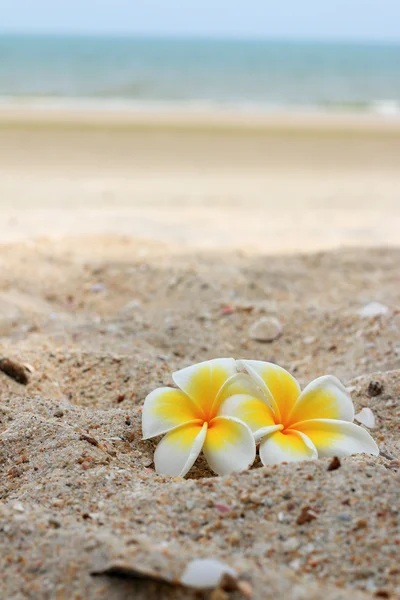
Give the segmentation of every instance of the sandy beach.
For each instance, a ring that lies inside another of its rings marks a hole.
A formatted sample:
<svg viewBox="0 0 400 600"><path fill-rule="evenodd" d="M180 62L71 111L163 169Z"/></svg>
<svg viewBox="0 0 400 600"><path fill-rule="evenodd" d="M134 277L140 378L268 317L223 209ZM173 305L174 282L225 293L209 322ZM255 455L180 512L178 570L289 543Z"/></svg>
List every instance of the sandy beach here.
<svg viewBox="0 0 400 600"><path fill-rule="evenodd" d="M4 107L0 112L0 356L16 363L9 373L0 372L0 597L7 599L89 599L170 598L327 600L400 598L400 511L399 500L400 478L400 121L375 116L269 115L167 115L39 111ZM378 457L359 455L343 459L337 469L330 469L331 459L263 468L258 460L251 470L225 477L214 477L201 458L184 479L160 476L154 472L153 453L157 440L141 441L141 412L145 396L159 385L171 385L171 372L196 362L226 356L274 361L289 370L303 386L322 374L336 374L350 390L357 411L371 407L377 423L370 431L382 452ZM238 571L238 582L201 593L178 584L187 563L197 557L220 559ZM251 333L261 318L278 320L283 333L271 342L259 342Z"/></svg>
<svg viewBox="0 0 400 600"><path fill-rule="evenodd" d="M398 245L400 226L400 160L400 120L373 116L272 115L220 114L129 112L120 114L113 111L55 110L49 112L3 108L0 114L0 240L7 241L35 236L121 234L159 240L188 247L236 249L270 253L320 250L348 246Z"/></svg>

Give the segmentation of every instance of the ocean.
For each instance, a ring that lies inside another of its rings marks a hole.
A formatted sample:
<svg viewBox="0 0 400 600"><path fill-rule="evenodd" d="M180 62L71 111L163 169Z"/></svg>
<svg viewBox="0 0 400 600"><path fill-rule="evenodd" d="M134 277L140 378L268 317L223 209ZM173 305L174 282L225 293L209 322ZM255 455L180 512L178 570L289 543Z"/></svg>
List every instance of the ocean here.
<svg viewBox="0 0 400 600"><path fill-rule="evenodd" d="M160 106L227 107L268 110L287 109L338 111L372 111L387 114L400 113L400 45L273 41L208 40L194 39L147 39L112 37L1 35L0 40L0 103L71 103L94 102L109 106Z"/></svg>

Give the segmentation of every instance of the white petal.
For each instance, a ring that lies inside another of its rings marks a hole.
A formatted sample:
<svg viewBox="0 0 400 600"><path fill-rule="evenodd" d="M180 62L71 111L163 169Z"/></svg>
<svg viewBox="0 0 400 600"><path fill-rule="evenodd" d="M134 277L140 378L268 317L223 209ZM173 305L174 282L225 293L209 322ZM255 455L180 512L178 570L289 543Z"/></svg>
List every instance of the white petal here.
<svg viewBox="0 0 400 600"><path fill-rule="evenodd" d="M263 391L268 399L280 423L284 423L288 415L300 394L300 387L297 381L291 374L281 367L275 364L256 360L238 360L238 368L244 368Z"/></svg>
<svg viewBox="0 0 400 600"><path fill-rule="evenodd" d="M252 397L257 398L268 404L267 400L264 393L260 389L254 382L252 378L246 373L240 372L230 377L222 386L216 398L216 407L219 407L224 400L231 396L239 394L246 394Z"/></svg>
<svg viewBox="0 0 400 600"><path fill-rule="evenodd" d="M200 589L209 589L217 587L219 584L223 575L227 574L237 579L237 573L234 569L218 560L212 559L193 559L186 567L180 581L184 586Z"/></svg>
<svg viewBox="0 0 400 600"><path fill-rule="evenodd" d="M286 426L295 428L295 423L312 419L337 419L351 422L354 418L354 407L350 396L343 384L336 378L332 376L324 376L318 378L310 383L302 392L289 416Z"/></svg>
<svg viewBox="0 0 400 600"><path fill-rule="evenodd" d="M246 469L254 462L256 453L256 448L253 434L248 426L239 420L231 417L221 417L215 418L210 422L203 448L203 452L212 470L219 475L225 475L235 471L240 471Z"/></svg>
<svg viewBox="0 0 400 600"><path fill-rule="evenodd" d="M221 388L228 379L237 373L236 364L234 358L226 358L224 359L216 359L196 364L173 373L172 377L175 384L184 392L189 396L202 412L202 416L206 419L212 418L211 412L216 399Z"/></svg>
<svg viewBox="0 0 400 600"><path fill-rule="evenodd" d="M144 403L142 414L142 424L143 438L146 439L163 434L185 423L198 419L200 414L197 407L186 394L173 388L164 387L156 389L147 396Z"/></svg>
<svg viewBox="0 0 400 600"><path fill-rule="evenodd" d="M207 432L207 422L202 425L196 424L186 424L171 431L160 441L155 451L154 460L156 472L163 475L185 476L193 465L202 449Z"/></svg>
<svg viewBox="0 0 400 600"><path fill-rule="evenodd" d="M220 406L218 412L218 416L230 416L240 420L247 424L253 432L262 428L275 425L274 414L268 405L265 400L260 400L259 398L243 393L238 393L227 398Z"/></svg>
<svg viewBox="0 0 400 600"><path fill-rule="evenodd" d="M318 451L319 457L330 457L334 456L343 457L359 453L365 453L375 455L379 455L379 450L375 442L369 433L361 427L349 422L329 419L314 419L296 424L296 429L302 432L311 439Z"/></svg>
<svg viewBox="0 0 400 600"><path fill-rule="evenodd" d="M277 431L264 437L261 442L259 452L261 460L264 465L273 465L285 462L295 462L316 459L318 456L317 450L311 440L305 435L298 431L292 430L285 430L285 432Z"/></svg>
<svg viewBox="0 0 400 600"><path fill-rule="evenodd" d="M284 429L283 425L278 424L260 428L260 429L253 432L254 437L256 442L258 442L263 438L276 431L281 431Z"/></svg>
<svg viewBox="0 0 400 600"><path fill-rule="evenodd" d="M363 425L369 428L371 428L375 427L375 417L373 412L370 408L366 407L364 407L360 412L355 415L355 419Z"/></svg>

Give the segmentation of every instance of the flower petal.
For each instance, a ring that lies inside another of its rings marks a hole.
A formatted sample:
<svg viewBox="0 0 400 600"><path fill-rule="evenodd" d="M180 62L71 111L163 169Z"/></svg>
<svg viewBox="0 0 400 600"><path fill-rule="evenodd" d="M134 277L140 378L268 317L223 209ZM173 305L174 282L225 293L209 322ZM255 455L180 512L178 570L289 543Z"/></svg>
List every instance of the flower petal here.
<svg viewBox="0 0 400 600"><path fill-rule="evenodd" d="M257 443L263 438L276 431L281 431L284 429L283 425L279 424L275 424L277 425L272 425L260 428L254 432L253 433L256 443Z"/></svg>
<svg viewBox="0 0 400 600"><path fill-rule="evenodd" d="M230 416L240 420L249 426L253 433L263 428L275 425L274 416L269 406L263 401L253 396L243 393L239 393L229 397L220 405L218 413L219 416Z"/></svg>
<svg viewBox="0 0 400 600"><path fill-rule="evenodd" d="M156 472L163 475L185 476L193 465L202 449L207 432L207 423L201 424L194 424L188 423L169 432L159 443L155 451L154 460Z"/></svg>
<svg viewBox="0 0 400 600"><path fill-rule="evenodd" d="M148 439L165 433L182 424L198 419L200 415L199 411L197 407L186 394L173 388L163 387L155 390L146 397L143 408L142 417L142 424L143 438Z"/></svg>
<svg viewBox="0 0 400 600"><path fill-rule="evenodd" d="M293 376L284 369L275 364L261 361L249 360L239 360L238 363L239 368L244 367L249 374L265 393L270 402L272 407L280 422L286 422L288 415L295 404L301 392L299 384Z"/></svg>
<svg viewBox="0 0 400 600"><path fill-rule="evenodd" d="M285 432L280 431L276 431L263 438L261 442L259 452L261 460L264 465L271 465L278 464L282 462L293 462L316 459L318 455L317 451L314 445L306 435L294 430L285 430Z"/></svg>
<svg viewBox="0 0 400 600"><path fill-rule="evenodd" d="M225 475L235 471L240 471L246 469L254 462L256 451L255 443L253 435L249 427L239 420L231 417L216 417L211 421L203 448L203 452L210 466L214 472L220 475Z"/></svg>
<svg viewBox="0 0 400 600"><path fill-rule="evenodd" d="M229 377L223 384L216 397L216 403L221 404L227 397L237 394L245 393L263 400L265 399L265 397L261 390L257 387L251 377L246 373L240 372L236 372L233 376Z"/></svg>
<svg viewBox="0 0 400 600"><path fill-rule="evenodd" d="M310 383L302 392L289 416L288 427L293 427L293 424L311 419L337 419L351 422L354 418L354 408L351 398L343 384L336 378L332 376L324 376L318 378Z"/></svg>
<svg viewBox="0 0 400 600"><path fill-rule="evenodd" d="M335 456L342 457L360 453L379 455L379 450L375 442L369 433L361 427L347 421L343 421L327 419L313 419L308 421L304 421L296 424L296 430L303 432L308 437L309 437L317 448L319 457L330 457Z"/></svg>
<svg viewBox="0 0 400 600"><path fill-rule="evenodd" d="M209 418L215 400L219 391L227 379L228 379L237 373L235 360L232 358L209 360L180 370L172 374L173 380L178 387L189 396L198 407L205 419Z"/></svg>

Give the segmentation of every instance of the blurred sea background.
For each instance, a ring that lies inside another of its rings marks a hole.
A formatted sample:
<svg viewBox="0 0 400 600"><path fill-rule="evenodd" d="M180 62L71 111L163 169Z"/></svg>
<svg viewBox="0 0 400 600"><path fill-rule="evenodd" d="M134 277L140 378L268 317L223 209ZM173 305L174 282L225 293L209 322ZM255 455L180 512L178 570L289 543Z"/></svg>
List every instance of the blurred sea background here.
<svg viewBox="0 0 400 600"><path fill-rule="evenodd" d="M0 104L19 103L23 105L49 104L77 106L87 103L117 109L126 105L132 107L208 108L224 107L251 110L353 111L400 114L400 45L382 44L323 42L187 39L165 39L81 36L0 35Z"/></svg>

